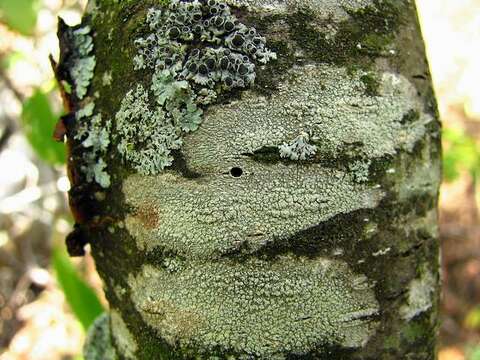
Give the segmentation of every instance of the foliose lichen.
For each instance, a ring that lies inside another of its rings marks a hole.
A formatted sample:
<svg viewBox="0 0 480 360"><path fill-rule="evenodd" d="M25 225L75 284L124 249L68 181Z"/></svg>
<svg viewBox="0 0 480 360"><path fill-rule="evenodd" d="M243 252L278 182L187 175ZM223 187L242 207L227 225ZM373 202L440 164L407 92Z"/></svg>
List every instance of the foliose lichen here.
<svg viewBox="0 0 480 360"><path fill-rule="evenodd" d="M92 101L82 107L75 113L75 117L77 121L79 121L84 118L87 118L93 115L93 112L95 107L95 103Z"/></svg>
<svg viewBox="0 0 480 360"><path fill-rule="evenodd" d="M117 130L116 135L119 139L118 150L135 169L144 174L154 174L165 167L171 165L173 159L170 155L171 149L178 149L181 145L180 130L175 127L171 118L167 118L166 114L162 107L157 105L154 109L151 109L149 104L148 95L142 85L137 85L137 88L128 92L122 102L120 110L116 115L116 126ZM181 90L181 85L176 87Z"/></svg>
<svg viewBox="0 0 480 360"><path fill-rule="evenodd" d="M107 164L105 158L110 142L111 120L103 121L100 113L95 114L95 104L92 97L86 96L93 76L96 62L94 53L94 45L90 26L88 25L71 28L61 21L60 24L62 44L62 50L60 67L65 67L66 79L62 79L63 90L69 95L75 121L73 138L79 146L79 167L84 176L86 182L95 182L107 189L110 185L110 177L106 170Z"/></svg>
<svg viewBox="0 0 480 360"><path fill-rule="evenodd" d="M289 143L284 143L279 146L280 156L283 158L289 158L292 160L306 160L314 156L317 150L316 146L309 143L310 138L307 132L303 132Z"/></svg>
<svg viewBox="0 0 480 360"><path fill-rule="evenodd" d="M119 152L130 165L142 174L156 174L172 164L173 158L171 151L181 146L183 134L196 130L202 121L203 109L217 99L218 95L236 88L245 88L252 85L255 79L255 63L265 64L277 56L267 48L265 38L258 34L256 30L241 23L231 12L228 4L216 0L200 1L173 0L163 8L150 8L146 20L150 34L134 41L139 51L133 60L135 70L152 70L151 84L149 88L139 87L127 93L116 116L116 138ZM156 105L150 106L151 101Z"/></svg>
<svg viewBox="0 0 480 360"><path fill-rule="evenodd" d="M76 52L74 56L74 62L70 69L70 75L74 83L75 93L79 100L83 99L87 92L90 82L93 77L96 63L95 57L92 53L93 49L93 40L90 34L91 30L89 26L85 26L73 31L73 44Z"/></svg>
<svg viewBox="0 0 480 360"><path fill-rule="evenodd" d="M353 162L349 164L348 168L352 174L353 178L356 182L360 183L368 181L369 177L369 169L371 164L371 160L369 159L364 159L362 160L358 160Z"/></svg>
<svg viewBox="0 0 480 360"><path fill-rule="evenodd" d="M74 139L78 140L85 149L82 155L84 164L80 167L85 176L88 183L94 181L104 188L110 187L110 176L106 171L107 165L104 159L106 155L110 142L111 121L102 121L102 117L100 113L92 116L95 106L93 100L76 112L76 118L79 122Z"/></svg>

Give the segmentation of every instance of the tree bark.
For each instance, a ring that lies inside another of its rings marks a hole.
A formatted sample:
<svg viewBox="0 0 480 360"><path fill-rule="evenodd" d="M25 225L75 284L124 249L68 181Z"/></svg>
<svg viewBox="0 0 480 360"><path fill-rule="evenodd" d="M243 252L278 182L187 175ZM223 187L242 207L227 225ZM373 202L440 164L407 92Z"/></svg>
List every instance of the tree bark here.
<svg viewBox="0 0 480 360"><path fill-rule="evenodd" d="M439 270L437 199L440 177L440 125L415 7L410 0L236 0L195 2L91 0L81 25L73 28L60 25L61 58L55 69L70 113L57 125L57 139L66 134L69 148L70 201L77 225L66 241L72 255L80 255L86 242L90 244L111 310L94 324L88 338L84 356L92 359L435 359L438 318Z"/></svg>

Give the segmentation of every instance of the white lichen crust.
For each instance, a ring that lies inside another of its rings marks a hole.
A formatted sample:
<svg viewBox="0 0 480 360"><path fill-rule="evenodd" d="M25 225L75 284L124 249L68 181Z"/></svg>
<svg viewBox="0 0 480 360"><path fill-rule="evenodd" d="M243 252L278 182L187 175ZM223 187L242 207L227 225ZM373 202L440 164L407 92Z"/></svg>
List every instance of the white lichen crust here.
<svg viewBox="0 0 480 360"><path fill-rule="evenodd" d="M417 97L415 87L403 76L388 72L379 75L378 95L372 96L366 93L365 84L360 80L361 74L349 75L347 69L323 65L309 65L290 71L290 79L279 85L279 90L269 98L264 98L253 92L245 91L241 100L220 106L211 106L199 130L187 136L183 149L191 168L201 173L224 172L229 159L267 147L277 147L296 138L301 130L310 133L310 143L316 146L316 155L330 160L346 154L359 159L370 160L396 154L398 150L411 151L416 143L426 135L426 125L432 121L434 117L424 111L423 102ZM418 119L404 125L403 118L412 111L418 112Z"/></svg>
<svg viewBox="0 0 480 360"><path fill-rule="evenodd" d="M109 313L110 313L110 326L113 338L118 352L121 353L123 358L128 359L135 359L135 352L137 351L138 347L134 337L123 320L120 313L114 309L111 309Z"/></svg>
<svg viewBox="0 0 480 360"><path fill-rule="evenodd" d="M146 322L152 325L161 337L173 346L201 349L207 354L212 354L219 348L226 353L243 354L239 359L285 359L287 354L304 354L316 347L337 344L347 347L358 347L363 345L371 335L375 327L372 317L377 314L378 307L372 288L364 286L365 278L352 273L344 263L320 258L314 260L285 256L273 261L252 259L242 263L223 261L212 263L192 262L186 268L174 273L146 265L136 278L131 277L129 282L133 292L133 299Z"/></svg>
<svg viewBox="0 0 480 360"><path fill-rule="evenodd" d="M383 158L409 152L425 137L426 127L433 119L424 109L413 85L404 77L389 72L379 73L378 94L370 95L361 79L362 73L350 74L347 70L329 65L307 65L290 70L286 81L267 99L249 90L242 93L241 98L228 104L210 105L199 128L183 137L182 150L187 168L198 176L187 178L173 170L165 170L153 178L135 174L125 179L123 189L126 202L133 209L124 222L139 249L149 252L159 249L166 254L156 269L145 265L143 272L130 280L134 303L148 324L157 329L159 336L170 343L207 351L218 347L237 353L246 353L245 358L282 359L283 353L300 354L331 344L359 347L369 339L376 326L368 320L379 308L370 284L361 274L354 274L344 262L326 258L306 259L292 255L282 255L268 261L256 258L265 248L274 249L279 242L284 246L297 234L342 214L348 214L356 210L376 208L388 190L371 181L369 170L370 164ZM264 149L272 149L277 161L260 161L255 156ZM292 155L308 161L294 162L281 157L279 146L292 160ZM419 115L409 122L403 120L412 110ZM242 261L231 259L239 254ZM320 238L311 241L327 241Z"/></svg>
<svg viewBox="0 0 480 360"><path fill-rule="evenodd" d="M252 253L276 241L286 240L300 230L314 226L339 214L345 214L355 210L375 207L384 195L379 189L356 185L344 171L325 169L318 165L314 165L307 168L285 165L271 166L245 161L240 166L252 174L236 178L229 175L213 174L197 181L186 179L179 175L171 173L159 175L155 178L146 178L139 175L129 177L124 184L124 192L127 198L127 202L135 208L141 209L149 204L156 210L148 217L160 219L154 228L145 227L143 217L136 214L128 215L126 219L127 230L136 238L140 248L150 251L158 247L192 259L209 259L241 250L247 253Z"/></svg>
<svg viewBox="0 0 480 360"><path fill-rule="evenodd" d="M400 312L403 319L409 321L431 308L433 304L433 295L436 290L437 280L431 270L425 265L419 278L413 280L409 285L408 298L406 303L401 307Z"/></svg>
<svg viewBox="0 0 480 360"><path fill-rule="evenodd" d="M333 20L337 22L347 19L349 17L348 12L352 12L360 10L374 3L374 0L225 0L230 5L238 7L245 7L251 11L263 11L283 13L292 13L301 9L309 8L320 18Z"/></svg>

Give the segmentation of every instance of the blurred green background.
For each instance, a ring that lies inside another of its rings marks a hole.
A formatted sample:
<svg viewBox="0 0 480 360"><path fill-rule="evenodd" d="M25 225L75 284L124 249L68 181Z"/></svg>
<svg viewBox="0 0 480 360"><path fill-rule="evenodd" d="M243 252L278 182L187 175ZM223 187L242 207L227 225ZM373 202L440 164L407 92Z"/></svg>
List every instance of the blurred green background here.
<svg viewBox="0 0 480 360"><path fill-rule="evenodd" d="M58 15L71 25L79 23L87 0L0 0L0 359L81 359L81 348L87 327L107 306L101 290L102 286L90 255L80 259L69 259L65 252L64 239L73 225L66 201L69 185L64 166L65 147L50 140L55 122L62 113L61 102L48 59L49 53L58 58L56 27ZM444 162L444 180L441 193L440 225L443 254L443 288L440 360L480 360L480 225L478 212L480 201L480 94L477 89L480 78L478 59L480 51L480 0L417 0L418 6L443 124Z"/></svg>

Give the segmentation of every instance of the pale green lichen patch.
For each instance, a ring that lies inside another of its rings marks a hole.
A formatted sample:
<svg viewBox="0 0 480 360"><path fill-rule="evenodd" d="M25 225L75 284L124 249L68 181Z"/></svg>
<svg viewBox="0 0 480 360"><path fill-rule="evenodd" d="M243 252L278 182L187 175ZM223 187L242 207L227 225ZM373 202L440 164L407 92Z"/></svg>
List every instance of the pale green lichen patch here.
<svg viewBox="0 0 480 360"><path fill-rule="evenodd" d="M135 359L135 353L138 347L135 339L120 315L121 314L114 309L110 309L110 323L112 335L116 346L117 351L122 354L123 358L128 359Z"/></svg>
<svg viewBox="0 0 480 360"><path fill-rule="evenodd" d="M186 349L199 349L212 357L218 350L222 354L243 354L244 358L267 359L285 359L287 354L301 355L321 346L340 345L347 347L360 347L367 341L374 331L376 324L372 319L378 312L378 304L366 278L355 274L342 262L319 258L314 260L285 256L271 262L253 259L240 264L226 260L214 263L202 262L193 262L179 272L173 273L147 265L136 277L131 276L129 281L133 294L133 300L145 321L156 330L159 336L171 345Z"/></svg>
<svg viewBox="0 0 480 360"><path fill-rule="evenodd" d="M110 86L112 83L113 78L112 76L112 72L110 71L106 71L102 76L102 85L105 86Z"/></svg>
<svg viewBox="0 0 480 360"><path fill-rule="evenodd" d="M127 203L136 210L126 217L126 227L141 249L152 250L158 247L189 258L205 259L237 252L252 253L275 241L285 240L300 230L308 228L339 214L377 206L383 195L382 191L369 186L355 184L345 172L323 168L318 164L298 167L281 164L274 166L260 164L249 159L231 161L231 166L240 166L245 173L239 177L231 176L228 172L229 168L225 166L226 174L217 173L204 176L197 180L186 179L171 170L152 179L133 174L125 180L123 188ZM156 210L149 213L149 218L158 219L150 226L145 226L145 209L147 203Z"/></svg>
<svg viewBox="0 0 480 360"><path fill-rule="evenodd" d="M68 29L67 36L71 41L72 50L70 51L68 60L70 76L74 84L73 91L77 98L84 101L77 101L75 116L76 121L74 139L78 141L83 148L81 154L82 158L80 168L84 175L87 182L97 182L101 187L106 188L110 187L110 176L106 171L107 165L104 158L106 154L110 141L111 121L102 121L101 114L94 115L95 105L94 101L89 97L85 98L93 76L96 61L93 53L94 45L90 26L87 25L74 30Z"/></svg>
<svg viewBox="0 0 480 360"><path fill-rule="evenodd" d="M360 183L368 181L369 177L369 169L371 164L371 160L367 159L365 160L358 160L353 162L349 164L349 169L350 171L353 175L355 181Z"/></svg>
<svg viewBox="0 0 480 360"><path fill-rule="evenodd" d="M426 265L422 270L421 276L418 278L413 280L409 285L408 298L406 303L400 309L400 313L403 319L409 321L432 307L433 303L433 295L437 288L437 279L429 268Z"/></svg>
<svg viewBox="0 0 480 360"><path fill-rule="evenodd" d="M266 40L253 28L245 26L231 13L228 5L222 1L212 0L202 2L173 0L161 8L149 8L146 19L150 33L145 37L136 38L134 42L138 51L133 60L134 70L148 70L153 72L150 88L137 88L127 93L116 116L116 138L120 154L134 169L143 174L158 174L173 161L172 150L179 149L184 134L196 130L202 121L203 108L216 100L219 94L228 92L236 88L246 88L254 83L256 63L265 64L276 55L265 47ZM150 106L150 99L154 102L156 106Z"/></svg>
<svg viewBox="0 0 480 360"><path fill-rule="evenodd" d="M123 190L127 203L140 212L147 203L153 204L159 220L150 228L145 228L141 218L134 212L126 218L127 229L137 239L139 248L152 250L159 247L187 257L202 258L237 252L252 253L272 242L287 239L297 232L316 225L337 215L375 207L383 196L382 189L368 182L370 161L413 149L414 144L424 137L426 124L432 120L431 116L424 113L413 86L403 77L385 73L379 86L378 96L365 95L363 82L357 77L348 75L346 70L324 66L306 66L293 72L290 81L280 85L279 92L267 100L246 90L241 100L219 106L211 106L198 130L187 135L182 149L188 168L202 175L197 179L187 179L172 170L153 179L133 175L125 180ZM269 147L275 148L296 138L301 129L308 132L315 141L315 160L301 166L285 163L262 163L247 156L258 149ZM401 119L413 108L419 112L418 119L405 125ZM337 162L337 156L352 155L353 162ZM234 169L241 169L237 176L232 176Z"/></svg>
<svg viewBox="0 0 480 360"><path fill-rule="evenodd" d="M306 160L312 157L316 154L317 149L315 145L309 144L309 137L308 133L303 132L289 143L284 143L279 146L280 157L285 158L289 158L294 161L299 160Z"/></svg>
<svg viewBox="0 0 480 360"><path fill-rule="evenodd" d="M267 99L249 91L243 92L241 100L219 106L214 105L210 107L199 130L187 136L183 149L189 168L200 173L224 172L233 157L241 158L244 154L251 154L260 149L268 147L276 147L295 138L300 130L308 132L314 140L317 159L333 160L341 156L365 162L395 154L399 150L412 150L414 145L426 134L426 125L433 120L432 116L424 112L422 102L416 95L416 91L412 84L404 77L386 72L379 78L378 96L365 95L365 85L358 74L349 75L345 69L324 65L309 65L291 71L289 80L280 84L277 92ZM403 117L413 109L419 113L418 118L407 124L402 122ZM360 168L360 179L368 177L366 165Z"/></svg>
<svg viewBox="0 0 480 360"><path fill-rule="evenodd" d="M172 120L168 118L162 107L158 106L152 109L149 104L148 95L142 85L137 85L136 91L129 91L122 101L121 108L117 113L115 118L116 122L116 129L115 136L118 140L118 150L127 161L138 171L144 174L155 174L165 167L171 165L173 158L170 154L171 150L179 148L182 144L180 136L181 130L175 126Z"/></svg>
<svg viewBox="0 0 480 360"><path fill-rule="evenodd" d="M100 113L92 116L95 104L92 101L76 112L76 119L80 122L77 129L74 139L79 140L84 149L82 153L83 163L81 169L85 176L87 182L92 182L94 181L104 188L110 187L110 175L106 172L107 165L104 159L106 155L110 142L111 121L102 121L102 117Z"/></svg>
<svg viewBox="0 0 480 360"><path fill-rule="evenodd" d="M373 4L373 0L286 0L227 0L227 3L239 7L246 7L251 10L255 10L281 12L288 12L292 13L296 10L301 9L308 8L315 12L320 17L333 19L336 21L340 21L348 18L348 12L357 11Z"/></svg>
<svg viewBox="0 0 480 360"><path fill-rule="evenodd" d="M92 101L90 101L84 106L79 109L75 114L76 120L80 120L84 118L87 118L93 115L93 112L95 107L95 103Z"/></svg>
<svg viewBox="0 0 480 360"><path fill-rule="evenodd" d="M75 87L74 87L76 96L80 99L83 99L86 94L92 78L93 78L94 70L96 64L95 57L92 53L93 49L93 40L90 34L91 30L89 26L84 26L73 31L73 43L76 53L70 71L70 75L74 82Z"/></svg>

